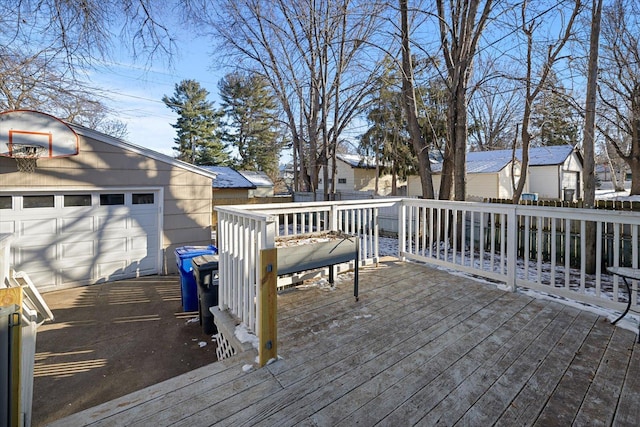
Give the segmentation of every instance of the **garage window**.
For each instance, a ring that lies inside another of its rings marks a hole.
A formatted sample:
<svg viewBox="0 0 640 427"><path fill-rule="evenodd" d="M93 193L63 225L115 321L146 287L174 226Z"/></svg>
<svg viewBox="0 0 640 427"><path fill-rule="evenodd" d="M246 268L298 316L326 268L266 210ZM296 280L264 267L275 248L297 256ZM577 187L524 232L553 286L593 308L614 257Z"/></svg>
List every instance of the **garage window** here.
<svg viewBox="0 0 640 427"><path fill-rule="evenodd" d="M90 206L91 206L91 194L84 194L80 195L64 195L64 207Z"/></svg>
<svg viewBox="0 0 640 427"><path fill-rule="evenodd" d="M345 184L347 183L347 179L345 178L339 178L338 181L339 184Z"/></svg>
<svg viewBox="0 0 640 427"><path fill-rule="evenodd" d="M50 208L54 207L54 195L38 195L36 196L23 196L23 208L27 209L34 208Z"/></svg>
<svg viewBox="0 0 640 427"><path fill-rule="evenodd" d="M0 209L12 209L13 205L12 204L12 196L0 196Z"/></svg>
<svg viewBox="0 0 640 427"><path fill-rule="evenodd" d="M101 194L100 197L100 204L101 206L110 205L124 205L125 203L124 198L124 194L122 193L117 193L115 194Z"/></svg>
<svg viewBox="0 0 640 427"><path fill-rule="evenodd" d="M152 193L136 193L132 194L132 204L154 204L154 194Z"/></svg>

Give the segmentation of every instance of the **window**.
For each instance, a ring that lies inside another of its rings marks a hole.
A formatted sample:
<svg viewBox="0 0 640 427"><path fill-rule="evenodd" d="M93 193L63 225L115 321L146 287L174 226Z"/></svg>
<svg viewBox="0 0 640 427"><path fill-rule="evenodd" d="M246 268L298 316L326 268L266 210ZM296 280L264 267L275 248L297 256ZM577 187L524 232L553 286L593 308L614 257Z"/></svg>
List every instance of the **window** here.
<svg viewBox="0 0 640 427"><path fill-rule="evenodd" d="M36 196L23 196L23 208L27 209L34 208L49 208L54 207L54 195L38 195Z"/></svg>
<svg viewBox="0 0 640 427"><path fill-rule="evenodd" d="M13 205L12 204L12 196L0 196L0 209L12 209Z"/></svg>
<svg viewBox="0 0 640 427"><path fill-rule="evenodd" d="M154 194L152 193L136 193L132 194L132 204L154 204Z"/></svg>
<svg viewBox="0 0 640 427"><path fill-rule="evenodd" d="M124 194L101 194L100 197L100 204L101 206L110 205L124 205Z"/></svg>
<svg viewBox="0 0 640 427"><path fill-rule="evenodd" d="M64 207L88 206L91 206L91 194L83 194L81 195L64 195Z"/></svg>
<svg viewBox="0 0 640 427"><path fill-rule="evenodd" d="M345 184L347 183L347 179L345 178L338 178L338 184Z"/></svg>

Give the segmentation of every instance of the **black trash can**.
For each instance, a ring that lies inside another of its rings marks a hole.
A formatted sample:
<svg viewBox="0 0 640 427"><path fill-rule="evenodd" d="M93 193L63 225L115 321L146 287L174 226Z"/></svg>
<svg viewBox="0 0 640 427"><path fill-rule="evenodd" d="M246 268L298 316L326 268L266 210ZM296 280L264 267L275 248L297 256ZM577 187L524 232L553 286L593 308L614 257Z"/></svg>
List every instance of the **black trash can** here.
<svg viewBox="0 0 640 427"><path fill-rule="evenodd" d="M217 329L210 308L218 305L218 268L219 256L210 254L194 257L192 261L193 274L197 284L199 320L205 334L213 334L217 333Z"/></svg>

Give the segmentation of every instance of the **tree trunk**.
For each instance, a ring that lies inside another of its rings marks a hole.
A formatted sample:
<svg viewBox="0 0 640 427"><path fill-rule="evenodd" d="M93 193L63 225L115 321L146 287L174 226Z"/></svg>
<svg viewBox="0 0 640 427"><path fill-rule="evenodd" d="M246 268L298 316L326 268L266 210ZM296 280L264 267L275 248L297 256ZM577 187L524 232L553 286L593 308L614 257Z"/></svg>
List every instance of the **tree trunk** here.
<svg viewBox="0 0 640 427"><path fill-rule="evenodd" d="M600 27L602 4L602 0L592 0L592 15L587 86L585 120L585 124L583 141L584 159L583 165L584 195L584 208L593 208L595 204L595 128L598 58ZM596 272L596 226L594 222L588 221L585 225L585 259L586 273L591 274Z"/></svg>
<svg viewBox="0 0 640 427"><path fill-rule="evenodd" d="M413 77L413 69L411 59L408 20L408 11L407 0L399 0L401 17L402 57L402 91L403 103L407 119L407 125L414 149L418 159L418 165L422 188L422 197L426 199L433 199L434 197L431 168L428 149L417 119L417 110L415 98L415 87Z"/></svg>
<svg viewBox="0 0 640 427"><path fill-rule="evenodd" d="M602 0L593 0L592 20L591 25L590 48L588 72L586 102L585 123L583 142L584 158L583 168L584 190L584 203L585 207L590 208L594 206L595 200L595 125L598 65L598 54Z"/></svg>

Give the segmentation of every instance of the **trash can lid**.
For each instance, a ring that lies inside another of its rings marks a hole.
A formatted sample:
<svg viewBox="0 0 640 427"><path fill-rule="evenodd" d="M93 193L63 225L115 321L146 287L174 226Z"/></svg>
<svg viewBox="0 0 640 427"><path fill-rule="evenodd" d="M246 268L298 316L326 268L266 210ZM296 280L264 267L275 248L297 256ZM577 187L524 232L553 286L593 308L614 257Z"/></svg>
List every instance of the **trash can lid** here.
<svg viewBox="0 0 640 427"><path fill-rule="evenodd" d="M182 259L187 258L192 258L196 256L208 254L213 254L217 253L217 248L212 245L207 246L185 246L179 247L175 250L175 254Z"/></svg>
<svg viewBox="0 0 640 427"><path fill-rule="evenodd" d="M192 259L192 264L200 270L204 270L209 269L214 270L218 270L219 256L217 255L206 254L202 255L196 257Z"/></svg>

